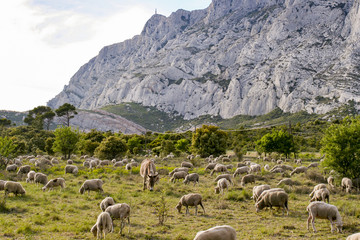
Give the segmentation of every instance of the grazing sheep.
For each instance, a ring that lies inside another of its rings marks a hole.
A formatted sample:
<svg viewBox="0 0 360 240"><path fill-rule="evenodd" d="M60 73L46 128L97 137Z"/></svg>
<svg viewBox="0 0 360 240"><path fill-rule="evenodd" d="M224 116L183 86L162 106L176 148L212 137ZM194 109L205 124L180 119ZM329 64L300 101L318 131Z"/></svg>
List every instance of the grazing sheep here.
<svg viewBox="0 0 360 240"><path fill-rule="evenodd" d="M222 225L224 226L217 226L204 231L198 231L195 237L194 240L236 240L236 233L235 229L230 226L226 225Z"/></svg>
<svg viewBox="0 0 360 240"><path fill-rule="evenodd" d="M16 197L19 194L24 195L27 193L21 184L22 183L10 181L6 181L4 185L5 195L6 197L9 193L13 193Z"/></svg>
<svg viewBox="0 0 360 240"><path fill-rule="evenodd" d="M131 171L132 170L132 166L131 163L127 163L125 167L126 170Z"/></svg>
<svg viewBox="0 0 360 240"><path fill-rule="evenodd" d="M189 183L190 181L194 182L194 186L197 184L195 183L199 183L199 174L195 173L192 173L186 176L185 177L184 181L183 181L185 185Z"/></svg>
<svg viewBox="0 0 360 240"><path fill-rule="evenodd" d="M130 163L131 167L136 167L140 164L137 162L132 162Z"/></svg>
<svg viewBox="0 0 360 240"><path fill-rule="evenodd" d="M309 231L309 226L310 220L312 223L312 227L315 233L316 232L317 232L314 224L315 220L315 218L325 219L329 219L329 220L331 224L331 231L333 234L334 228L334 224L336 225L337 231L341 233L343 224L342 219L336 206L328 204L324 202L318 201L314 201L316 202L311 202L307 207L307 211L309 212L309 216L307 222L307 228Z"/></svg>
<svg viewBox="0 0 360 240"><path fill-rule="evenodd" d="M280 180L278 184L276 185L278 186L283 184L284 185L292 186L296 184L295 183L291 178L286 178L281 180Z"/></svg>
<svg viewBox="0 0 360 240"><path fill-rule="evenodd" d="M205 210L203 205L202 202L202 198L200 194L195 193L191 193L181 197L181 198L176 206L176 208L180 214L181 212L182 205L186 207L186 214L189 214L189 210L188 207L191 206L195 206L195 215L197 215L198 209L197 205L200 205L202 208L205 215Z"/></svg>
<svg viewBox="0 0 360 240"><path fill-rule="evenodd" d="M270 157L269 157L263 157L263 161L269 161L270 163L271 159Z"/></svg>
<svg viewBox="0 0 360 240"><path fill-rule="evenodd" d="M26 174L30 172L31 170L31 166L29 165L23 165L25 166L21 166L18 171L17 174L18 175L22 174Z"/></svg>
<svg viewBox="0 0 360 240"><path fill-rule="evenodd" d="M113 198L111 197L107 197L101 201L100 205L100 209L103 211L105 211L107 207L114 205L115 205L115 202Z"/></svg>
<svg viewBox="0 0 360 240"><path fill-rule="evenodd" d="M344 190L348 193L350 193L353 185L351 179L350 179L346 177L344 177L341 182L341 186L343 190Z"/></svg>
<svg viewBox="0 0 360 240"><path fill-rule="evenodd" d="M313 163L312 163L308 165L308 168L317 168L319 165L319 163L317 162Z"/></svg>
<svg viewBox="0 0 360 240"><path fill-rule="evenodd" d="M322 188L320 189L319 189L315 191L313 196L311 200L310 201L310 202L317 201L324 201L325 203L326 199L329 204L329 199L330 193L328 189L326 188Z"/></svg>
<svg viewBox="0 0 360 240"><path fill-rule="evenodd" d="M277 160L276 163L278 164L282 164L283 162L283 160Z"/></svg>
<svg viewBox="0 0 360 240"><path fill-rule="evenodd" d="M242 177L240 185L243 186L245 186L245 184L253 182L255 183L255 176L252 174L248 174Z"/></svg>
<svg viewBox="0 0 360 240"><path fill-rule="evenodd" d="M248 166L244 166L242 167L238 167L235 171L233 175L234 178L238 175L246 173L246 174L250 173L251 170L250 169Z"/></svg>
<svg viewBox="0 0 360 240"><path fill-rule="evenodd" d="M359 190L360 186L360 178L356 178L352 180L353 185L354 189L355 187L357 191Z"/></svg>
<svg viewBox="0 0 360 240"><path fill-rule="evenodd" d="M285 192L285 190L281 188L271 188L267 190L265 190L258 196L257 201L261 200L267 193L272 192L277 192L282 191L280 192Z"/></svg>
<svg viewBox="0 0 360 240"><path fill-rule="evenodd" d="M55 158L54 157L51 161L51 164L56 165L54 164L59 164L59 161Z"/></svg>
<svg viewBox="0 0 360 240"><path fill-rule="evenodd" d="M44 185L47 184L48 180L47 181L47 176L44 174L39 172L37 173L36 173L34 177L34 181L36 184L39 183Z"/></svg>
<svg viewBox="0 0 360 240"><path fill-rule="evenodd" d="M68 173L77 174L78 172L78 167L74 165L66 165L65 168L65 174Z"/></svg>
<svg viewBox="0 0 360 240"><path fill-rule="evenodd" d="M210 174L211 176L216 172L228 172L227 167L225 165L221 164L216 164L214 168L211 172Z"/></svg>
<svg viewBox="0 0 360 240"><path fill-rule="evenodd" d="M310 196L312 198L315 192L316 191L322 188L326 188L328 187L324 184L318 184L314 187L313 191L309 194L309 198Z"/></svg>
<svg viewBox="0 0 360 240"><path fill-rule="evenodd" d="M187 173L188 173L189 169L190 168L183 167L179 167L181 168L176 168L168 174L170 175L168 176L172 176L174 173L178 172L183 171Z"/></svg>
<svg viewBox="0 0 360 240"><path fill-rule="evenodd" d="M229 182L229 183L233 185L232 176L231 174L222 174L218 176L217 176L215 180L213 181L218 182L218 180L222 179L223 178L227 179Z"/></svg>
<svg viewBox="0 0 360 240"><path fill-rule="evenodd" d="M27 183L32 182L34 182L35 178L36 171L35 173L35 171L32 171L28 172L26 181Z"/></svg>
<svg viewBox="0 0 360 240"><path fill-rule="evenodd" d="M282 168L278 167L274 168L269 171L272 173L284 173L284 170Z"/></svg>
<svg viewBox="0 0 360 240"><path fill-rule="evenodd" d="M0 181L0 191L4 190L4 186L6 182L7 181L1 180Z"/></svg>
<svg viewBox="0 0 360 240"><path fill-rule="evenodd" d="M18 166L15 164L10 164L12 165L8 165L6 168L6 171L11 172L15 172L16 171Z"/></svg>
<svg viewBox="0 0 360 240"><path fill-rule="evenodd" d="M51 190L55 187L61 187L61 189L65 188L65 179L61 178L54 178L56 179L51 179L42 189L44 192L47 189Z"/></svg>
<svg viewBox="0 0 360 240"><path fill-rule="evenodd" d="M130 207L128 204L124 203L117 203L119 204L115 204L106 208L105 212L108 212L110 215L112 219L120 219L121 223L120 225L120 229L119 233L122 234L122 231L125 226L125 219L128 219L128 224L129 226L128 233L130 233Z"/></svg>
<svg viewBox="0 0 360 240"><path fill-rule="evenodd" d="M254 173L259 172L261 172L261 165L259 164L251 164L250 167L250 172Z"/></svg>
<svg viewBox="0 0 360 240"><path fill-rule="evenodd" d="M67 159L67 164L69 165L73 164L73 160L69 159L68 161Z"/></svg>
<svg viewBox="0 0 360 240"><path fill-rule="evenodd" d="M258 199L259 198L263 191L271 189L272 188L268 185L260 185L258 186L254 186L253 189L253 194L252 198L253 198L256 203Z"/></svg>
<svg viewBox="0 0 360 240"><path fill-rule="evenodd" d="M283 209L283 215L286 209L287 213L288 216L288 195L286 192L280 191L275 191L271 192L268 192L264 194L262 198L257 201L255 205L256 208L256 212L258 212L262 209L266 207L270 207L271 210L273 206L284 208Z"/></svg>
<svg viewBox="0 0 360 240"><path fill-rule="evenodd" d="M334 185L335 181L334 177L330 176L327 178L328 185L332 188L335 188L335 183Z"/></svg>
<svg viewBox="0 0 360 240"><path fill-rule="evenodd" d="M290 173L290 177L291 176L295 174L305 173L308 169L307 167L303 166L301 167L297 167Z"/></svg>
<svg viewBox="0 0 360 240"><path fill-rule="evenodd" d="M177 181L175 180L181 179L185 179L185 178L188 174L187 172L183 171L178 171L180 172L175 172L171 178L170 181L175 183Z"/></svg>
<svg viewBox="0 0 360 240"><path fill-rule="evenodd" d="M354 234L350 235L345 239L348 240L360 240L360 233L356 233Z"/></svg>
<svg viewBox="0 0 360 240"><path fill-rule="evenodd" d="M248 165L244 164L246 163L237 163L237 168L243 167Z"/></svg>
<svg viewBox="0 0 360 240"><path fill-rule="evenodd" d="M84 161L83 164L83 166L89 168L90 166L90 161Z"/></svg>
<svg viewBox="0 0 360 240"><path fill-rule="evenodd" d="M185 161L181 163L181 167L183 167L190 168L190 169L194 168L193 164L189 162L185 162Z"/></svg>
<svg viewBox="0 0 360 240"><path fill-rule="evenodd" d="M115 167L121 167L125 165L120 161L116 162L112 165ZM91 166L91 161L90 164L90 169L92 165Z"/></svg>
<svg viewBox="0 0 360 240"><path fill-rule="evenodd" d="M83 194L87 190L89 195L90 191L95 191L99 190L102 194L104 192L102 187L103 183L104 182L100 179L90 179L92 180L87 180L84 182L79 190L80 194Z"/></svg>
<svg viewBox="0 0 360 240"><path fill-rule="evenodd" d="M102 232L103 234L104 240L106 237L106 233L109 232L113 232L113 223L109 213L105 212L101 212L103 213L100 213L95 224L91 229L92 234L93 232L94 237L97 237L97 239L102 238Z"/></svg>
<svg viewBox="0 0 360 240"><path fill-rule="evenodd" d="M217 163L210 163L205 167L204 171L209 170L213 170Z"/></svg>
<svg viewBox="0 0 360 240"><path fill-rule="evenodd" d="M271 173L274 169L279 168L280 168L284 170L285 171L293 171L294 170L292 166L288 165L275 165L270 171Z"/></svg>
<svg viewBox="0 0 360 240"><path fill-rule="evenodd" d="M101 163L97 164L101 166L106 166L110 165L111 162L108 160L103 160L99 162Z"/></svg>
<svg viewBox="0 0 360 240"><path fill-rule="evenodd" d="M222 178L217 181L217 186L215 188L215 193L218 194L221 192L223 194L225 189L229 190L228 189L230 185L230 183L226 178Z"/></svg>

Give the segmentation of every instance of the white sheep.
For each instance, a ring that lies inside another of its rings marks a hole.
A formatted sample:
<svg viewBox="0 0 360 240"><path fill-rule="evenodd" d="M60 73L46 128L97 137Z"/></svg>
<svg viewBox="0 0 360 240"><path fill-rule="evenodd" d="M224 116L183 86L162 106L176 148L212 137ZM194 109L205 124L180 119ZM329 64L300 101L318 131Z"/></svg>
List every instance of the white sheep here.
<svg viewBox="0 0 360 240"><path fill-rule="evenodd" d="M37 173L36 173L34 177L34 181L36 184L39 183L44 185L48 182L47 180L47 176L44 174L39 172Z"/></svg>
<svg viewBox="0 0 360 240"><path fill-rule="evenodd" d="M309 212L309 216L307 222L307 228L309 231L309 224L311 220L312 224L312 225L314 232L318 232L317 231L314 224L315 220L315 218L326 219L330 220L331 226L331 231L333 234L335 224L338 232L342 232L342 228L343 224L342 219L338 210L336 206L319 201L314 201L316 202L311 202L307 207L307 211Z"/></svg>
<svg viewBox="0 0 360 240"><path fill-rule="evenodd" d="M51 164L56 165L54 164L59 164L59 161L55 158L54 157L51 161Z"/></svg>
<svg viewBox="0 0 360 240"><path fill-rule="evenodd" d="M23 165L25 166L21 166L18 171L17 174L18 175L22 174L26 174L30 172L31 170L31 166L29 165Z"/></svg>
<svg viewBox="0 0 360 240"><path fill-rule="evenodd" d="M351 179L350 179L346 177L344 177L341 182L341 186L343 190L344 190L348 193L350 193L353 185Z"/></svg>
<svg viewBox="0 0 360 240"><path fill-rule="evenodd" d="M280 192L285 192L285 190L281 188L270 188L272 189L265 190L258 196L257 201L261 200L267 193L272 192L277 192L282 191Z"/></svg>
<svg viewBox="0 0 360 240"><path fill-rule="evenodd" d="M351 235L350 235L345 239L347 240L360 240L360 233L355 233Z"/></svg>
<svg viewBox="0 0 360 240"><path fill-rule="evenodd" d="M33 171L28 172L26 181L27 183L32 182L34 182L35 178L35 176L36 172L32 170Z"/></svg>
<svg viewBox="0 0 360 240"><path fill-rule="evenodd" d="M104 182L100 179L90 179L92 180L87 180L84 182L79 190L80 194L83 194L87 190L89 195L90 191L98 191L98 190L102 193L104 192L102 187L103 183Z"/></svg>
<svg viewBox="0 0 360 240"><path fill-rule="evenodd" d="M236 233L235 229L230 226L226 225L222 225L224 226L218 226L202 231L197 232L196 236L195 236L194 240L236 240Z"/></svg>
<svg viewBox="0 0 360 240"><path fill-rule="evenodd" d="M309 194L309 198L310 196L312 198L315 192L316 191L322 188L326 188L328 187L324 184L318 184L314 187L313 191Z"/></svg>
<svg viewBox="0 0 360 240"><path fill-rule="evenodd" d="M269 171L272 173L284 173L284 170L282 168L278 167L274 168Z"/></svg>
<svg viewBox="0 0 360 240"><path fill-rule="evenodd" d="M10 181L6 181L4 185L5 196L6 196L10 193L13 193L16 197L19 194L24 195L27 193L21 184L22 183Z"/></svg>
<svg viewBox="0 0 360 240"><path fill-rule="evenodd" d="M66 165L65 168L65 174L68 173L77 174L78 172L78 167L74 165Z"/></svg>
<svg viewBox="0 0 360 240"><path fill-rule="evenodd" d="M255 205L256 209L256 212L258 212L262 209L266 207L270 207L271 210L273 206L284 208L283 209L283 215L285 210L287 211L287 216L288 214L288 195L286 192L280 191L275 191L271 192L267 192L260 198L258 200Z"/></svg>
<svg viewBox="0 0 360 240"><path fill-rule="evenodd" d="M123 165L125 164L120 161L116 162L112 165L115 167L120 167L125 166ZM97 167L95 166L97 165L93 166L90 161L90 168L92 168ZM95 162L94 163L95 165Z"/></svg>
<svg viewBox="0 0 360 240"><path fill-rule="evenodd" d="M214 182L218 182L220 179L224 178L228 180L230 184L232 184L233 186L232 175L230 174L222 174L218 176L217 176L215 180L214 181Z"/></svg>
<svg viewBox="0 0 360 240"><path fill-rule="evenodd" d="M256 203L258 199L263 191L268 190L271 188L269 185L260 185L258 186L254 186L253 189L253 194L252 198L253 198Z"/></svg>
<svg viewBox="0 0 360 240"><path fill-rule="evenodd" d="M254 173L259 172L261 172L261 165L259 164L251 164L250 167L251 172L250 170L250 172Z"/></svg>
<svg viewBox="0 0 360 240"><path fill-rule="evenodd" d="M245 184L253 182L255 183L255 176L252 174L248 174L242 177L240 185L243 186L245 186Z"/></svg>
<svg viewBox="0 0 360 240"><path fill-rule="evenodd" d="M235 171L233 175L234 179L237 175L240 175L246 173L246 174L250 173L251 170L250 169L248 166L241 166L243 167L238 167Z"/></svg>
<svg viewBox="0 0 360 240"><path fill-rule="evenodd" d="M181 163L181 167L186 167L191 169L194 168L193 164L191 162L187 162L185 161Z"/></svg>
<svg viewBox="0 0 360 240"><path fill-rule="evenodd" d="M102 232L103 234L104 240L106 237L106 233L109 232L113 232L113 223L109 213L107 212L104 212L100 213L95 224L91 229L92 234L93 232L94 238L96 235L97 239L102 238Z"/></svg>
<svg viewBox="0 0 360 240"><path fill-rule="evenodd" d="M308 166L308 168L316 168L320 165L319 164L318 162L313 162L315 163L310 163Z"/></svg>
<svg viewBox="0 0 360 240"><path fill-rule="evenodd" d="M290 173L290 177L291 176L295 174L298 174L307 172L308 168L304 166L300 166L302 167L297 167Z"/></svg>
<svg viewBox="0 0 360 240"><path fill-rule="evenodd" d="M190 181L194 182L194 186L197 184L195 183L199 183L199 174L195 173L190 173L192 174L188 174L187 177L186 175L184 181L183 182L185 185L189 183Z"/></svg>
<svg viewBox="0 0 360 240"><path fill-rule="evenodd" d="M229 190L228 189L230 185L230 183L226 178L222 178L217 181L217 186L215 188L215 193L217 194L221 193L223 194L225 189Z"/></svg>
<svg viewBox="0 0 360 240"><path fill-rule="evenodd" d="M119 233L122 234L122 231L125 226L125 219L128 219L128 224L129 226L128 233L130 233L130 207L128 204L124 203L120 203L109 206L108 206L105 211L109 213L112 219L120 219L121 223L120 225L120 229Z"/></svg>
<svg viewBox="0 0 360 240"><path fill-rule="evenodd" d="M179 167L181 168L176 168L168 174L170 175L168 176L172 176L175 172L185 171L184 172L188 173L189 169L190 168L183 167Z"/></svg>
<svg viewBox="0 0 360 240"><path fill-rule="evenodd" d="M267 163L264 167L265 172L266 171L270 171L270 167Z"/></svg>
<svg viewBox="0 0 360 240"><path fill-rule="evenodd" d="M49 191L56 187L61 187L61 189L65 188L65 179L61 178L54 178L56 179L51 179L42 189L44 192L47 189L49 189Z"/></svg>
<svg viewBox="0 0 360 240"><path fill-rule="evenodd" d="M126 170L131 171L132 170L132 166L131 163L127 163L125 167Z"/></svg>
<svg viewBox="0 0 360 240"><path fill-rule="evenodd" d="M278 184L277 185L277 186L282 185L286 185L291 186L295 185L295 182L290 178L285 178L281 180L280 180Z"/></svg>
<svg viewBox="0 0 360 240"><path fill-rule="evenodd" d="M103 211L105 211L108 206L116 205L115 204L115 202L113 198L111 197L107 197L101 201L100 205L100 209Z"/></svg>
<svg viewBox="0 0 360 240"><path fill-rule="evenodd" d="M188 173L184 171L181 171L173 173L172 177L171 177L170 181L175 183L177 181L175 180L181 179L185 179L185 178L188 174Z"/></svg>
<svg viewBox="0 0 360 240"><path fill-rule="evenodd" d="M16 171L18 166L15 164L10 164L12 165L8 165L6 168L6 171L11 172L15 172Z"/></svg>
<svg viewBox="0 0 360 240"><path fill-rule="evenodd" d="M222 164L216 164L214 168L211 172L210 174L211 176L216 172L228 172L228 170L226 166Z"/></svg>
<svg viewBox="0 0 360 240"><path fill-rule="evenodd" d="M311 198L310 202L317 201L324 201L325 203L326 199L329 204L329 201L330 194L329 190L326 188L322 188L317 190L316 190L313 195L312 200Z"/></svg>
<svg viewBox="0 0 360 240"><path fill-rule="evenodd" d="M210 163L205 167L204 171L209 170L213 170L217 163Z"/></svg>
<svg viewBox="0 0 360 240"><path fill-rule="evenodd" d="M197 215L198 209L197 205L200 205L202 208L205 215L205 210L203 205L202 202L202 198L200 194L195 193L191 193L181 197L181 198L176 206L176 208L180 214L181 212L182 205L186 207L186 214L189 214L189 210L188 207L190 206L194 206L195 208L195 215Z"/></svg>
<svg viewBox="0 0 360 240"><path fill-rule="evenodd" d="M328 184L331 188L335 188L335 180L333 176L329 176L327 179Z"/></svg>

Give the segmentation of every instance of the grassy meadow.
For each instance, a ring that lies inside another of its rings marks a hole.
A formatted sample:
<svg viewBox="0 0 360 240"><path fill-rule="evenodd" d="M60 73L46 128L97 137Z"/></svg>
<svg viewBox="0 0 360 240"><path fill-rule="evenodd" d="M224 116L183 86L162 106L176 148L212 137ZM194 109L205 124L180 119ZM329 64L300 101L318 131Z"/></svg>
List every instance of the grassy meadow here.
<svg viewBox="0 0 360 240"><path fill-rule="evenodd" d="M203 172L206 165L205 159L196 159L195 168L189 172L196 172L200 174L200 184L194 186L191 182L188 186L180 182L172 183L167 173L179 165L186 157L178 157L163 163L160 159L156 160L157 169L161 175L160 181L156 184L153 192L142 190L142 179L139 173L139 167L133 168L131 174L122 167L117 169L112 166L91 170L82 166L82 160L74 159L74 164L79 167L79 175L64 174L65 161L53 167L41 170L33 167L36 172L40 171L48 175L48 180L57 177L63 177L66 181L66 188L43 192L40 185L25 182L26 176L19 178L16 173L0 172L0 179L17 181L21 182L26 191L26 196L15 196L11 194L4 203L4 191L0 192L0 239L94 239L90 231L101 211L99 205L103 198L110 195L118 203L128 203L131 207L131 228L128 234L128 225L123 229L124 236L119 236L120 220L115 220L114 232L107 235L106 239L141 239L178 240L193 239L197 232L218 225L229 224L237 230L237 239L344 239L349 235L360 230L359 222L360 212L359 203L360 197L357 193L347 194L340 191L339 187L340 179L336 179L337 188L332 193L330 197L330 203L337 206L343 219L344 225L342 234L336 233L331 234L329 221L317 219L314 224L319 232L315 233L306 229L307 216L306 207L309 202L309 194L314 186L323 180L321 169L310 169L307 174L301 174L291 177L300 184L293 187L283 186L289 195L289 216L282 215L282 210L263 210L257 213L252 198L252 189L255 185L268 184L274 187L283 177L288 177L288 173L284 175L278 173L274 174L263 171L259 173L255 184L248 184L244 188L240 186L240 176L236 177L234 185L223 195L214 193L215 179L218 174L210 176L209 172ZM175 208L181 196L188 193L200 193L203 198L203 203L206 213L199 207L198 216L194 215L195 209L190 207L190 215L185 215L185 207L180 215ZM104 194L92 192L81 195L79 189L82 183L87 179L100 178L104 181ZM165 209L166 217L163 225L159 224L158 216ZM264 166L265 163L259 160L253 160ZM232 163L235 167L238 161L234 158ZM308 165L311 161L303 161L302 165ZM266 162L271 167L276 164ZM143 158L136 159L139 163ZM295 166L293 162L287 164ZM231 172L235 171L234 167Z"/></svg>

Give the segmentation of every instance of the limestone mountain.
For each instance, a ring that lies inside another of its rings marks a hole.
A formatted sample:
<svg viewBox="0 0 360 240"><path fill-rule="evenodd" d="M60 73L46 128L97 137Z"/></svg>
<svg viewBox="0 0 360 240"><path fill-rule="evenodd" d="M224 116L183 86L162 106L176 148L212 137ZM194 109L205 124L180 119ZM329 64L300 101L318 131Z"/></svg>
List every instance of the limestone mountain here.
<svg viewBox="0 0 360 240"><path fill-rule="evenodd" d="M324 113L349 101L360 103L360 0L213 0L208 8L194 11L178 10L167 17L157 14L153 15L146 23L141 34L123 42L104 47L99 54L79 69L62 92L47 103L51 107L56 108L66 102L83 109L93 109L125 102L131 102L154 107L162 111L179 115L186 119L192 119L206 114L228 118L238 115L262 115L278 107L286 112L295 112L305 110L310 113Z"/></svg>

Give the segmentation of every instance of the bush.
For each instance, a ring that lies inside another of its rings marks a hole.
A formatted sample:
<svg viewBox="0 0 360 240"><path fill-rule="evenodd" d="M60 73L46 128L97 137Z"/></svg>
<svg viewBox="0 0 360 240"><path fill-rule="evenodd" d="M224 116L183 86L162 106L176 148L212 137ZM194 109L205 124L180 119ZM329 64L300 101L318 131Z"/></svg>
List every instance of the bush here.
<svg viewBox="0 0 360 240"><path fill-rule="evenodd" d="M101 159L112 159L123 156L126 152L127 152L128 148L124 140L123 141L120 137L114 136L110 136L103 140L100 144L96 149L95 152L95 156Z"/></svg>

